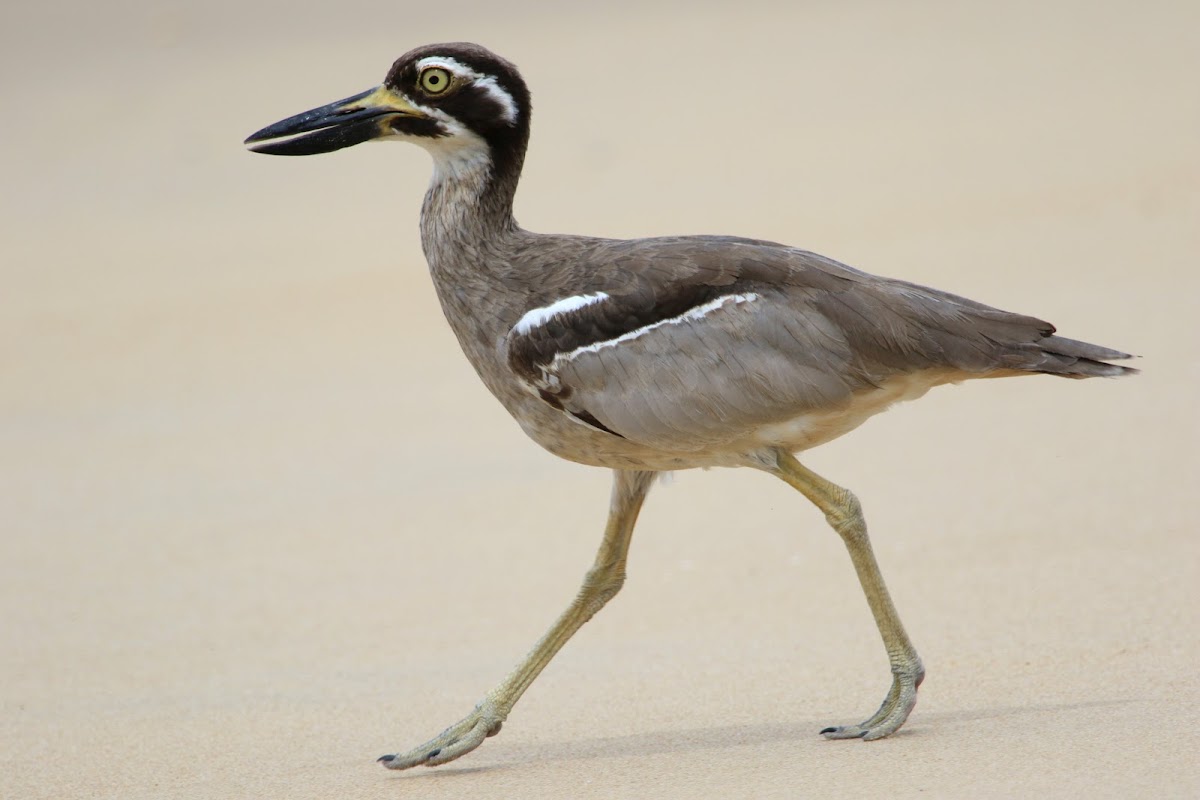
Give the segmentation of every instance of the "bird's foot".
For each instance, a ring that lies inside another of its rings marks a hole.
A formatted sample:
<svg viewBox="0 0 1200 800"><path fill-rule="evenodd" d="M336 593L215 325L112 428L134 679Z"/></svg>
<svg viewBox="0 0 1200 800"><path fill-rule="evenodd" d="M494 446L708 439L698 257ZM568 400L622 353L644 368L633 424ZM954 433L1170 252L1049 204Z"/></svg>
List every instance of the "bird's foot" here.
<svg viewBox="0 0 1200 800"><path fill-rule="evenodd" d="M918 662L915 669L902 669L894 670L893 683L883 703L877 712L869 718L856 725L828 727L820 731L821 735L828 739L854 739L873 740L883 738L895 732L903 725L916 703L918 689L924 677L924 671Z"/></svg>
<svg viewBox="0 0 1200 800"><path fill-rule="evenodd" d="M401 770L420 765L433 767L450 762L475 749L488 737L493 736L500 731L503 719L492 702L484 700L469 715L427 742L405 753L381 756L377 761L390 769Z"/></svg>

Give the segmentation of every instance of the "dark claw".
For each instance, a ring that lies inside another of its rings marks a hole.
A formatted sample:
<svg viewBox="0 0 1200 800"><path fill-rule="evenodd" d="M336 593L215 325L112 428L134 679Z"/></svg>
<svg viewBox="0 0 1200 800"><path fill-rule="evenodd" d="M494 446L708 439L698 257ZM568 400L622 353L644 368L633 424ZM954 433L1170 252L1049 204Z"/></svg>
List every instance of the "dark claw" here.
<svg viewBox="0 0 1200 800"><path fill-rule="evenodd" d="M392 761L396 758L396 754L388 754L382 756L377 759L377 763L387 763Z"/></svg>
<svg viewBox="0 0 1200 800"><path fill-rule="evenodd" d="M434 750L427 754L426 759L431 759L439 755L442 750L443 749L439 748Z"/></svg>
<svg viewBox="0 0 1200 800"><path fill-rule="evenodd" d="M834 727L828 727L822 730L818 733L821 735L828 733L836 732L838 728Z"/></svg>

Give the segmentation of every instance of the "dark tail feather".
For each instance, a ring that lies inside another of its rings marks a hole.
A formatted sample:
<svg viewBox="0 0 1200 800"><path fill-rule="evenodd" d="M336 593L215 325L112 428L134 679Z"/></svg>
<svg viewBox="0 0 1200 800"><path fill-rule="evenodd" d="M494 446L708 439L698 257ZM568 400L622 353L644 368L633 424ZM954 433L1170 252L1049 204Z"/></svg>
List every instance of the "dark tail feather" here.
<svg viewBox="0 0 1200 800"><path fill-rule="evenodd" d="M1139 373L1138 369L1107 363L1107 361L1129 359L1134 357L1129 354L1092 344L1055 335L1050 335L1035 343L1041 350L1042 359L1032 369L1039 372L1077 379L1095 377L1120 377Z"/></svg>

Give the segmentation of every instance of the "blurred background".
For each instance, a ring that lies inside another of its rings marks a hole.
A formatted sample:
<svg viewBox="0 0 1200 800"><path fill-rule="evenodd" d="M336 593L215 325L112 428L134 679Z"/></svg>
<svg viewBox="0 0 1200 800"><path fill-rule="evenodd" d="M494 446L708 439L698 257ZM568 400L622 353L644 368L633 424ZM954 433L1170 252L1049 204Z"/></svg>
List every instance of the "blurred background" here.
<svg viewBox="0 0 1200 800"><path fill-rule="evenodd" d="M795 796L796 791L938 796L1195 796L1198 636L1196 324L1200 238L1200 8L1194 2L1103 2L493 3L61 2L0 8L0 796L4 797L391 797L415 784L423 796ZM372 758L420 743L460 717L510 668L572 596L603 530L609 475L540 452L480 385L441 318L420 249L416 222L430 164L421 150L377 143L318 158L278 159L247 154L240 141L262 125L377 85L394 58L420 43L476 40L518 64L534 92L534 132L516 213L526 228L611 236L724 232L797 244L854 265L1052 320L1063 334L1141 354L1144 374L1129 381L996 380L936 391L807 456L808 464L861 496L884 571L931 675L907 729L886 743L823 743L814 732L873 712L889 679L877 636L840 542L793 491L748 471L687 472L653 494L638 528L626 591L565 649L516 709L502 735L459 763L406 775L382 771Z"/></svg>

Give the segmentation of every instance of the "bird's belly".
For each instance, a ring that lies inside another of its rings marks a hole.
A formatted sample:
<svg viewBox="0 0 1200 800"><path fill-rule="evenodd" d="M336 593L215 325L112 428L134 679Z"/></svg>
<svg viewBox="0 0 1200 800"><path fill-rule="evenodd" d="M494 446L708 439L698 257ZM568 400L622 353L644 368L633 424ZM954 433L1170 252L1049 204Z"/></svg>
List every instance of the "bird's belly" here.
<svg viewBox="0 0 1200 800"><path fill-rule="evenodd" d="M919 398L934 386L964 379L966 375L950 371L925 372L895 377L879 387L857 393L846 403L830 409L808 410L782 421L759 426L725 443L697 449L672 450L648 446L600 431L576 420L538 400L524 397L511 399L505 404L530 437L551 453L578 463L621 469L677 470L695 468L746 466L763 463L763 453L776 449L798 452L830 441L856 428L869 418L896 403ZM523 413L516 410L515 405L524 405Z"/></svg>
<svg viewBox="0 0 1200 800"><path fill-rule="evenodd" d="M585 465L621 469L671 471L699 467L722 466L737 466L746 462L743 458L715 452L675 452L647 446L623 437L601 431L537 400L521 413L510 403L504 404L529 437L549 452L564 459Z"/></svg>
<svg viewBox="0 0 1200 800"><path fill-rule="evenodd" d="M920 398L932 387L967 377L954 371L928 370L922 372L897 376L890 379L881 386L858 392L852 395L848 403L837 408L809 410L789 419L757 428L750 437L751 443L764 447L776 447L796 452L818 446L837 438L855 429L871 417L886 410L894 404Z"/></svg>

